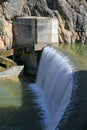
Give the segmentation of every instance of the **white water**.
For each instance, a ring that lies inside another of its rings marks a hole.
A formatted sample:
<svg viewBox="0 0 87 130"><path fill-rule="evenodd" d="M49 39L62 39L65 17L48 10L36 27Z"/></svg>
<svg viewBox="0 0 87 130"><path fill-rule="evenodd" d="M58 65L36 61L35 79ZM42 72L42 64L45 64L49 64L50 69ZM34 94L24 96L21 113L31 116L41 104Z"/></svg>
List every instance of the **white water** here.
<svg viewBox="0 0 87 130"><path fill-rule="evenodd" d="M61 119L68 104L71 96L73 83L73 74L71 65L69 63L68 59L61 54L55 51L56 50L50 47L45 47L42 53L40 62L37 77L36 82L33 86L31 85L34 90L36 91L38 98L36 101L38 102L45 111L45 115L46 114L44 118L46 122L45 121L46 125L45 130L55 130L56 128L56 127Z"/></svg>

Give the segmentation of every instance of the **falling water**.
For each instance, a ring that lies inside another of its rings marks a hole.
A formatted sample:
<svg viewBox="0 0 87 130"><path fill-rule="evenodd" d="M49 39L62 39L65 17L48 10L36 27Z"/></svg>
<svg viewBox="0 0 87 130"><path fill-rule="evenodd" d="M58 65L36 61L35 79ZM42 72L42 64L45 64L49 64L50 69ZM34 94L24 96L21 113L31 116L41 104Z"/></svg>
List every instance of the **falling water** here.
<svg viewBox="0 0 87 130"><path fill-rule="evenodd" d="M36 82L35 84L31 85L31 87L35 90L38 97L37 100L36 100L45 112L44 121L45 119L45 126L46 124L45 130L55 130L63 115L68 104L69 103L72 91L73 81L73 67L69 64L69 60L63 55L59 52L59 53L54 49L51 47L45 47L43 50L41 57L40 63L39 65L37 77Z"/></svg>

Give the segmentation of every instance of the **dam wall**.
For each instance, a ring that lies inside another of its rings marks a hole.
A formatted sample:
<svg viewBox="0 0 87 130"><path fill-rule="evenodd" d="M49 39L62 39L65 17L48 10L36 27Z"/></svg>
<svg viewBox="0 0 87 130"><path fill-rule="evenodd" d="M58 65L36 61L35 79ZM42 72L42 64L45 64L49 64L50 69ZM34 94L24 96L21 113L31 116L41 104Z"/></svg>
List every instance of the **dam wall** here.
<svg viewBox="0 0 87 130"><path fill-rule="evenodd" d="M28 70L28 67L30 71L35 69L37 69L38 65L38 56L40 52L43 48L44 47L48 45L48 44L50 45L54 44L58 44L59 40L58 39L58 19L54 18L44 17L38 17L32 16L34 17L30 16L32 17L19 17L15 20L13 24L14 38L14 42L13 46L15 49L15 53L16 57L20 57L19 58L22 62L20 63L25 64L25 65Z"/></svg>

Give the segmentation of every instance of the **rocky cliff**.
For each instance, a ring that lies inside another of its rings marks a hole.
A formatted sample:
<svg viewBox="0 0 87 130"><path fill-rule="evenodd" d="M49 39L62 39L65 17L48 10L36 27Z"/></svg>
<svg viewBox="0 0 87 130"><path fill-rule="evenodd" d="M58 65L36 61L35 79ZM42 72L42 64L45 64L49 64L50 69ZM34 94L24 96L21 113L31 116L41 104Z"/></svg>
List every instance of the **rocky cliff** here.
<svg viewBox="0 0 87 130"><path fill-rule="evenodd" d="M64 43L62 42L71 43L77 43L75 42L87 43L87 0L0 0L0 49L8 49L12 47L13 39L13 28L12 24L15 18L21 16L37 16L54 17L58 18L59 24L59 42Z"/></svg>

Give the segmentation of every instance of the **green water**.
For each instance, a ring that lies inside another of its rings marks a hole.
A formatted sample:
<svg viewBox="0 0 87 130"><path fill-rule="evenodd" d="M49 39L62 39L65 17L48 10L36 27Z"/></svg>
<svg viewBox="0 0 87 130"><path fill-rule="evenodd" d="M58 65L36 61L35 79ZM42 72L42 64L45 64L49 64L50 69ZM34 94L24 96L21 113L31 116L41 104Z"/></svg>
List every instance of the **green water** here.
<svg viewBox="0 0 87 130"><path fill-rule="evenodd" d="M38 105L34 102L34 100L36 97L32 91L28 90L29 82L22 78L22 81L17 81L17 82L10 80L0 80L0 130L43 130L44 125L43 122L43 113L40 109ZM75 109L73 110L71 115L67 121L62 124L64 125L60 125L60 130L86 130L87 126L87 103L87 61L87 46L83 46L81 47L80 45L74 46L66 45L62 45L57 49L59 50L63 51L61 52L63 53L70 58L71 62L72 65L75 66L75 73L78 74L79 74L78 81L79 87L77 95L77 100L75 103Z"/></svg>
<svg viewBox="0 0 87 130"><path fill-rule="evenodd" d="M83 45L79 44L75 45L63 44L58 45L60 46L53 46L59 50L66 56L71 60L71 64L74 66L77 71L80 70L87 70L87 45Z"/></svg>
<svg viewBox="0 0 87 130"><path fill-rule="evenodd" d="M59 125L59 130L87 130L87 45L79 45L81 44L73 45L67 45L64 44L60 45L57 49L60 51L70 59L70 61L69 61L72 66L74 66L73 83L73 89L71 98L71 102L67 108L67 112L65 112L64 116ZM67 114L70 113L70 115Z"/></svg>
<svg viewBox="0 0 87 130"><path fill-rule="evenodd" d="M21 86L20 82L15 82L10 80L6 80L2 79L4 80L0 80L0 108L1 108L5 107L3 108L10 107L21 107L22 103L22 93Z"/></svg>
<svg viewBox="0 0 87 130"><path fill-rule="evenodd" d="M28 90L29 83L26 81L18 81L16 82L11 80L3 79L5 80L0 80L0 130L42 130L43 120L42 113L39 107L34 101L35 97L36 98L34 94L31 90Z"/></svg>

